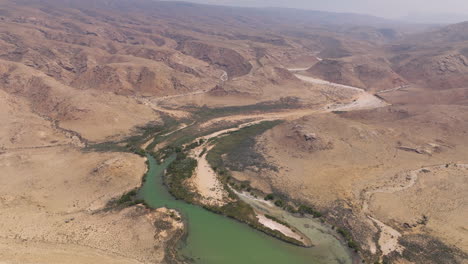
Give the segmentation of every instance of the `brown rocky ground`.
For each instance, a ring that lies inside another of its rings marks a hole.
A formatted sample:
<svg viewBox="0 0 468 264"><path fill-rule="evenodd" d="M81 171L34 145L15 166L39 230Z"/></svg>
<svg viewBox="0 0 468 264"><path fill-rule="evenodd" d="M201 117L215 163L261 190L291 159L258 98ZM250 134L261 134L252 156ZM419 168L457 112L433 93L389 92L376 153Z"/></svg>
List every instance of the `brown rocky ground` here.
<svg viewBox="0 0 468 264"><path fill-rule="evenodd" d="M339 59L325 59L317 63L306 71L306 73L312 76L338 83L349 85L366 89L366 90L375 91L399 87L408 84L405 80L392 69L391 64L387 59L366 55L361 56L356 56Z"/></svg>
<svg viewBox="0 0 468 264"><path fill-rule="evenodd" d="M466 199L467 173L467 168L455 164L449 165L446 169L445 164L440 168L429 168L419 173L418 179L414 185L405 190L393 193L376 193L372 198L370 205L370 210L374 213L376 217L387 223L393 223L397 228L405 233L428 234L440 238L444 242L457 247L466 252L468 249L468 241L466 241L467 229L466 221L467 203Z"/></svg>
<svg viewBox="0 0 468 264"><path fill-rule="evenodd" d="M143 159L131 154L115 153L84 153L70 146L8 151L0 156L1 176L3 184L0 193L2 244L0 251L3 260L15 263L36 263L40 261L51 263L61 263L65 262L78 263L100 262L109 263L150 263L161 262L165 255L165 244L173 232L181 228L183 224L177 221L171 230L158 230L154 225L155 219L171 219L165 210L151 211L141 206L134 206L118 210L104 210L109 200L117 198L130 190L139 186L146 167Z"/></svg>
<svg viewBox="0 0 468 264"><path fill-rule="evenodd" d="M133 134L136 127L161 121L156 111L162 108L150 103L154 99L160 103L173 100L182 105L190 104L191 97L169 97L213 90L194 102L200 105L223 105L254 104L260 101L278 100L284 97L302 97L305 102L319 104L327 101L321 91L303 84L283 68L277 57L284 55L293 61L299 56L302 45L270 33L250 29L251 23L238 21L231 15L225 16L226 23L219 24L219 20L203 13L219 14L208 7L193 8L180 3L146 6L142 2L116 1L105 5L94 1L70 2L52 1L0 1L0 161L2 184L0 191L1 203L1 259L12 263L88 263L92 262L115 263L159 263L163 261L168 240L181 228L181 223L172 221L173 227L166 231L154 226L155 221L168 218L165 210L149 211L139 206L116 210L104 210L107 202L140 185L145 168L143 159L131 154L81 152L81 148L90 143L119 139ZM231 12L223 9L219 13ZM184 15L188 10L191 16Z"/></svg>
<svg viewBox="0 0 468 264"><path fill-rule="evenodd" d="M441 98L426 96L430 104L418 104L396 105L377 109L328 114L312 115L293 122L288 122L264 133L257 141L257 149L270 162L279 168L278 172L260 170L260 172L251 171L238 175L243 179L251 179L259 187L264 186L266 192L273 190L315 206L328 213L331 221L351 229L364 250L375 254L380 249L384 250L391 241L378 240L380 227L366 216L375 218L402 235L400 244L407 246L400 252L407 261L411 251L421 258L414 263L440 263L448 261L459 263L466 255L466 226L464 222L466 184L466 169L442 168L423 174L413 187L392 193L376 193L371 196L369 208L366 199L369 190L404 185L406 181L402 173L427 166L452 163L464 163L468 153L466 143L468 130L467 109L465 105L433 104ZM434 240L453 249L455 253L447 254L439 258L429 254L433 247L428 245L420 253L406 240L417 234L422 236L416 244ZM421 220L424 214L429 218L428 222L415 228L405 228L405 223L414 224ZM397 91L386 96L389 101L401 101ZM412 98L418 101L418 93L405 92L405 99ZM401 259L401 255L394 252L391 259ZM467 99L458 98L459 103Z"/></svg>
<svg viewBox="0 0 468 264"><path fill-rule="evenodd" d="M9 263L89 263L93 262L106 263L149 263L160 262L165 255L166 242L174 232L181 229L182 223L174 223L172 230L160 230L154 227L155 219L170 219L169 214L162 209L157 211L150 211L138 205L120 210L103 210L111 199L119 198L123 194L139 186L146 167L143 159L133 154L81 152L82 148L88 139L100 139L118 131L120 127L127 134L135 121L112 128L111 122L93 130L80 119L72 120L73 124L78 125L81 133L63 128L61 123L57 125L49 119L35 113L31 108L38 107L28 102L28 98L12 95L0 90L0 101L2 129L0 131L0 176L2 183L0 190L1 230L0 258ZM95 97L88 97L88 103L99 102ZM103 106L108 105L113 101L102 101ZM121 103L130 100L122 97ZM78 106L87 107L84 102ZM134 107L143 107L134 103ZM78 95L70 101L77 100ZM117 96L109 95L110 99ZM99 111L97 107L92 111Z"/></svg>
<svg viewBox="0 0 468 264"><path fill-rule="evenodd" d="M11 110L5 115L9 118L14 118L8 113L17 114L30 112L36 118L42 118L44 122L50 121L58 129L74 131L77 135L92 141L104 140L108 137L122 137L129 134L129 130L136 126L141 126L151 122L158 122L158 116L148 107L139 104L136 100L106 92L86 91L77 90L63 84L43 73L17 63L2 61L2 89L6 92L5 97ZM28 120L18 118L17 122L28 124ZM15 106L15 102L21 102L20 106ZM16 108L21 111L12 111Z"/></svg>
<svg viewBox="0 0 468 264"><path fill-rule="evenodd" d="M158 110L187 118L186 109L163 110L162 106L235 106L269 102L284 104L293 101L304 108L288 112L223 117L216 121L273 118L279 117L289 120L258 138L257 149L279 172L251 170L235 174L267 192L275 191L310 204L328 213L326 219L350 229L366 255L378 255L395 244L394 231L402 235L395 239L403 249L386 256L397 263L456 263L466 250L465 204L466 174L462 169L453 167L431 170L418 178L414 185L394 193L370 193L374 190L407 184L404 174L423 166L467 162L467 74L466 23L410 36L406 35L411 29L402 30L376 18L298 12L294 13L218 7L181 3L118 0L114 1L0 0L0 176L2 183L0 190L0 255L2 260L14 263L162 263L167 242L182 228L182 223L170 220L166 209L150 210L137 206L116 210L103 210L109 201L138 186L145 171L144 160L132 154L84 152L80 149L88 143L120 139L135 133L136 127L162 122ZM305 83L287 70L289 68L308 68L307 74L334 82L361 87L374 92L411 84L400 90L378 94L393 106L378 109L316 114L316 110L331 103L350 102L355 93L326 85ZM164 230L153 225L158 220L171 221L172 228ZM429 217L425 224L417 224L423 215Z"/></svg>
<svg viewBox="0 0 468 264"><path fill-rule="evenodd" d="M464 22L435 29L427 32L402 36L386 42L381 45L375 45L367 46L364 52L353 45L344 52L340 45L333 45L328 48L342 55L336 56L328 54L321 57L325 59L314 64L307 72L310 76L324 79L333 82L361 87L373 91L379 91L398 87L410 83L419 87L436 90L465 87L468 68L467 49L468 34L466 29L468 24Z"/></svg>
<svg viewBox="0 0 468 264"><path fill-rule="evenodd" d="M344 57L338 53L362 54L379 43L399 38L400 33L394 29L377 29L369 27L319 26L306 27L298 32L296 26L320 19L328 20L331 14L324 17L320 14L298 16L278 21L278 14L260 10L239 9L166 2L148 4L143 1L138 2L122 0L103 3L92 1L58 1L54 0L14 2L0 1L0 59L21 64L41 72L62 84L78 90L89 90L106 91L120 95L145 96L163 96L205 91L220 87L222 91L211 95L231 96L235 98L254 98L254 102L272 100L278 100L294 88L302 85L284 70L284 66L297 65L311 66L316 60L315 55L334 58ZM209 97L205 103L210 104L213 98ZM291 92L293 97L300 92Z"/></svg>

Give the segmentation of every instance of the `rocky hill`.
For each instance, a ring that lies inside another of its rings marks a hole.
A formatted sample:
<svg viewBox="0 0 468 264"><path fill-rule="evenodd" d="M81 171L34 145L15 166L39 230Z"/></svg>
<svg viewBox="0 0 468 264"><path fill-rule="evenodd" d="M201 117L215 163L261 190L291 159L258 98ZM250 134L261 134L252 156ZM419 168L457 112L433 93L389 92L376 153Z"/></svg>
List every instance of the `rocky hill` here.
<svg viewBox="0 0 468 264"><path fill-rule="evenodd" d="M387 59L368 56L355 56L339 60L337 59L324 59L307 70L307 73L315 77L319 77L321 79L329 80L333 82L362 88L373 91L377 91L386 89L399 87L407 84L404 78L403 78L392 69L392 65Z"/></svg>
<svg viewBox="0 0 468 264"><path fill-rule="evenodd" d="M313 76L326 79L333 82L351 85L377 91L394 88L409 83L425 88L434 89L441 89L460 88L465 86L467 80L468 66L467 62L468 48L468 23L459 23L428 32L409 35L385 44L369 47L364 57L362 51L357 49L344 49L336 46L332 52L322 52L325 58L333 58L333 60L324 60L316 64L307 71Z"/></svg>
<svg viewBox="0 0 468 264"><path fill-rule="evenodd" d="M432 263L433 248L457 248L458 239L463 239L462 219L454 206L450 206L449 226L444 227L445 207L431 208L432 200L402 201L396 193L388 205L384 196L365 197L374 188L400 183L397 173L435 163L447 164L466 157L466 117L468 98L468 23L463 23L423 32L421 27L363 15L270 8L238 8L169 1L128 0L0 0L0 198L0 259L17 263L134 263L166 263L169 246L182 234L183 222L177 213L168 209L152 210L141 205L113 208L112 202L118 201L140 186L147 167L140 148L156 150L186 137L185 133L196 134L255 121L282 119L284 123L266 133L239 145L245 151L262 150L278 171L251 170L240 182L254 175L253 181L285 196L320 207L326 220L346 228L360 246L360 256L370 263L379 260L383 252L379 238L388 235L363 212L363 198L385 223L402 232L407 248L404 253L386 256L402 262ZM429 230L422 226L411 227L423 216L411 217L411 207L399 211L396 219L386 207L402 204L418 208L418 215L430 210ZM437 198L423 184L409 189L404 194L412 197L423 188L425 197ZM436 192L450 202L453 194L444 185ZM438 188L438 174L429 174L431 181L426 185ZM462 201L464 186L458 183L456 199ZM328 84L325 80L361 88L365 90ZM441 263L457 263L442 253ZM459 168L453 168L458 182Z"/></svg>
<svg viewBox="0 0 468 264"><path fill-rule="evenodd" d="M460 88L466 85L468 69L468 22L448 26L429 32L409 36L396 44L386 47L389 53L390 59L393 63L395 71L409 80L422 86L437 89Z"/></svg>

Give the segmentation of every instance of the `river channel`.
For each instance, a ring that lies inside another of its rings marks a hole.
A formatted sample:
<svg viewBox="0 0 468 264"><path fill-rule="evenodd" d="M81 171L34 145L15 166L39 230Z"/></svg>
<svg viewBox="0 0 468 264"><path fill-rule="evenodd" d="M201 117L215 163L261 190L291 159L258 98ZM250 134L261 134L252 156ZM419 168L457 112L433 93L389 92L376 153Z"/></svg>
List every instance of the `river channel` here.
<svg viewBox="0 0 468 264"><path fill-rule="evenodd" d="M330 233L326 227L319 225L317 219L297 218L287 215L282 215L302 232L309 235L315 246L311 248L305 248L292 245L269 236L235 220L210 212L198 206L173 198L163 183L163 175L165 170L175 158L174 156L166 159L162 164L158 164L153 157L148 156L149 168L145 182L138 195L152 208L166 207L178 210L188 223L188 235L185 241L179 245L179 255L193 259L194 263L207 264L252 264L257 263L280 264L332 264L336 263L343 264L352 263L351 255L348 249L343 245ZM275 215L280 214L276 211ZM256 205L261 206L261 203Z"/></svg>

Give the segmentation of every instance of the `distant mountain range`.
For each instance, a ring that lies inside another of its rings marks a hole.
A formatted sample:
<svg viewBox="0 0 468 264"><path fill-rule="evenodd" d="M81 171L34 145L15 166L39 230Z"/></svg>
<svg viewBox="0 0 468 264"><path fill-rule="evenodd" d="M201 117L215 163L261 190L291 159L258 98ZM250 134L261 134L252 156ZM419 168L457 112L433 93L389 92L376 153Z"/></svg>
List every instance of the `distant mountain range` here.
<svg viewBox="0 0 468 264"><path fill-rule="evenodd" d="M412 23L435 24L450 24L468 21L468 14L446 13L427 14L419 13L411 13L406 16L400 18L399 20Z"/></svg>

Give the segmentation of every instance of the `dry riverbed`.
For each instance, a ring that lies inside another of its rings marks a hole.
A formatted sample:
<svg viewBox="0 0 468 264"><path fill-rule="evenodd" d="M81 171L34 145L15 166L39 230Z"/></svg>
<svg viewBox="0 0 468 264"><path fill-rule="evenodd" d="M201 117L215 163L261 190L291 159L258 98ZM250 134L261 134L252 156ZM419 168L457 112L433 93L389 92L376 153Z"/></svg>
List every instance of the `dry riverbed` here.
<svg viewBox="0 0 468 264"><path fill-rule="evenodd" d="M225 205L228 201L228 195L219 179L218 178L215 172L211 167L206 159L207 152L214 146L207 146L203 144L191 152L191 156L197 160L197 166L194 174L189 180L189 185L195 186L195 188L202 197L201 203L206 204L212 206L217 206L219 207Z"/></svg>

